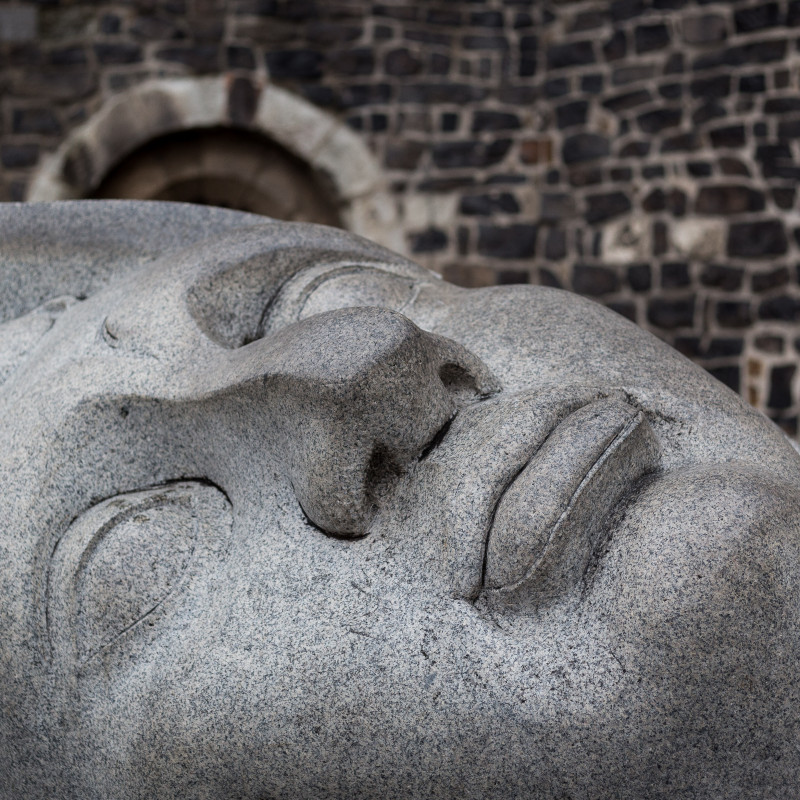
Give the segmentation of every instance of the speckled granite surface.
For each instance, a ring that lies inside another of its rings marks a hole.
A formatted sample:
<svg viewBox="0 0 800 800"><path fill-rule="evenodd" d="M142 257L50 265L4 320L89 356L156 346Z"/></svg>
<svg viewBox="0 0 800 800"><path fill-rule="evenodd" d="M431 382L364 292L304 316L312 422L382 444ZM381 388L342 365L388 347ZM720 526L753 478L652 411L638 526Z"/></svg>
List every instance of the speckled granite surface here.
<svg viewBox="0 0 800 800"><path fill-rule="evenodd" d="M798 652L800 648L800 458L779 431L704 372L620 317L578 297L544 288L457 289L388 251L334 229L279 223L224 210L167 204L87 203L0 206L0 480L4 508L0 547L0 797L60 800L348 798L794 798L800 772Z"/></svg>

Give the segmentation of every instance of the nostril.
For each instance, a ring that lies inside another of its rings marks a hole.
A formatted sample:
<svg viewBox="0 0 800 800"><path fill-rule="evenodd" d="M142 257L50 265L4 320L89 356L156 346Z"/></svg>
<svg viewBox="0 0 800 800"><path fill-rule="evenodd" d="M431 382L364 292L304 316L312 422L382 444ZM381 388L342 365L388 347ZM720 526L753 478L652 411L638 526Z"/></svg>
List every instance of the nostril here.
<svg viewBox="0 0 800 800"><path fill-rule="evenodd" d="M446 363L439 368L439 376L446 389L454 398L457 404L460 405L482 394L478 387L475 376L462 366L454 363Z"/></svg>

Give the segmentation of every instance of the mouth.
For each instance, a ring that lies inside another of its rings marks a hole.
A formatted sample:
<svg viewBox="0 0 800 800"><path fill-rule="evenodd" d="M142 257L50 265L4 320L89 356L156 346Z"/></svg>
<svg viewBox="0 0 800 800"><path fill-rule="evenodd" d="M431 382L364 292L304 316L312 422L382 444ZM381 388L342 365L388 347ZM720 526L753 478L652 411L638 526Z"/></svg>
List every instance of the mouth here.
<svg viewBox="0 0 800 800"><path fill-rule="evenodd" d="M485 549L482 592L493 598L493 603L514 608L538 608L564 595L579 585L603 539L609 516L645 475L658 467L659 448L649 423L642 412L620 398L605 396L580 405L555 424L532 455L505 485L488 528Z"/></svg>

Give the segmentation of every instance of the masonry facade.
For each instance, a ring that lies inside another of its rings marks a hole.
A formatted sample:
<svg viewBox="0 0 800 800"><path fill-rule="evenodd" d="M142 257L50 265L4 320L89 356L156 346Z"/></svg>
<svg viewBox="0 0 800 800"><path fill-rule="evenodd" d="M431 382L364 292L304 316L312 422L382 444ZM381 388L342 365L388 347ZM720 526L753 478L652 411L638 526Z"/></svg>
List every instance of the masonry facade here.
<svg viewBox="0 0 800 800"><path fill-rule="evenodd" d="M349 204L341 224L381 239L464 286L530 282L565 288L593 297L668 341L796 435L800 408L800 220L797 193L800 156L800 0L724 3L681 0L635 0L562 2L401 0L130 0L112 3L44 0L4 5L0 12L0 200L28 200L55 154L117 99L151 81L215 79L227 92L224 111L202 124L211 129L239 129L271 138L291 156L305 159L324 182L337 157L297 152L291 136L273 136L259 109L266 91L279 91L323 115L342 141L357 140L364 150L350 145L352 175L373 175L369 199L343 185L338 202ZM91 196L109 181L102 173L84 181L75 195ZM118 161L134 156L121 145Z"/></svg>

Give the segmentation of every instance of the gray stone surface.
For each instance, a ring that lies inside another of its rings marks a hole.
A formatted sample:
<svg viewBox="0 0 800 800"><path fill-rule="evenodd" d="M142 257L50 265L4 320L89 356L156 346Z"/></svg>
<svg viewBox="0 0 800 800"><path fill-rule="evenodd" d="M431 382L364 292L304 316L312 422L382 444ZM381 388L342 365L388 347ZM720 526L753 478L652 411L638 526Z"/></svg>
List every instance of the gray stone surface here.
<svg viewBox="0 0 800 800"><path fill-rule="evenodd" d="M217 209L166 204L80 203L0 206L0 467L4 517L0 543L0 797L96 800L146 798L649 798L794 797L800 776L798 652L800 648L800 457L778 429L697 367L621 317L575 295L530 286L462 290L375 245L335 229L283 223Z"/></svg>

